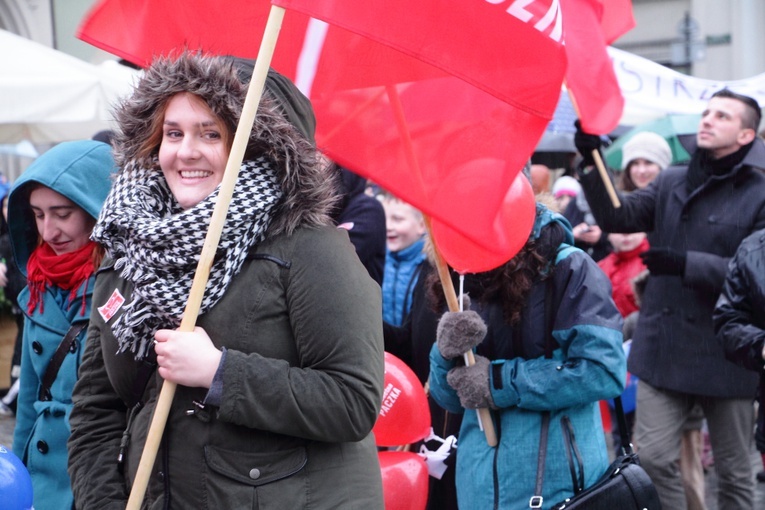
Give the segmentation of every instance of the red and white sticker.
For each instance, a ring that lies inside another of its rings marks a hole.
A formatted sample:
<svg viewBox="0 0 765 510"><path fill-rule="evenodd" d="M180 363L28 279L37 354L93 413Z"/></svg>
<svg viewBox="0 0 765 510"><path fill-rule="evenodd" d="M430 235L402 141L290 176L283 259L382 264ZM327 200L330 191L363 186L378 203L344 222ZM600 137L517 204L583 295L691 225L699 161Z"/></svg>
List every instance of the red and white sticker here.
<svg viewBox="0 0 765 510"><path fill-rule="evenodd" d="M115 289L110 297L105 304L97 308L99 313L105 322L108 322L119 310L126 300L121 294L118 289Z"/></svg>

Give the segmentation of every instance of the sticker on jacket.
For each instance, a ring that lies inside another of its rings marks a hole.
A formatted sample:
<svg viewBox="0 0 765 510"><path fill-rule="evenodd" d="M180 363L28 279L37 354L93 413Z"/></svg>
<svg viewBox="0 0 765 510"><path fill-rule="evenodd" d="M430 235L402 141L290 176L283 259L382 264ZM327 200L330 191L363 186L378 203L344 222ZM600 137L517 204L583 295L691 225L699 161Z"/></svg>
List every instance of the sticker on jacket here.
<svg viewBox="0 0 765 510"><path fill-rule="evenodd" d="M99 313L105 322L108 322L119 310L125 302L125 298L121 294L118 289L115 289L107 302L103 305L97 308Z"/></svg>

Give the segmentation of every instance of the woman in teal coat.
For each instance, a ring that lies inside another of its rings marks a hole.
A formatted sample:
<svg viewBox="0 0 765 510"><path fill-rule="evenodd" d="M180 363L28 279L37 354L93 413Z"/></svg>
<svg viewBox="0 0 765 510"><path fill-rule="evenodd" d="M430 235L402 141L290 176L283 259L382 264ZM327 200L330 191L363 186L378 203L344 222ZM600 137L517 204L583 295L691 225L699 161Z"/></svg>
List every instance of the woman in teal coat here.
<svg viewBox="0 0 765 510"><path fill-rule="evenodd" d="M431 351L430 389L432 397L449 412L464 413L459 437L456 473L458 503L461 510L514 509L529 508L532 496L543 510L574 495L577 490L591 486L610 464L597 401L621 395L626 377L626 363L622 346L621 317L612 300L609 281L589 256L574 246L570 226L563 217L538 204L536 224L528 243L514 258L498 268L485 273L467 275L465 285L472 301L472 310L444 314L438 326L437 341ZM473 408L490 408L498 439L496 448L489 447ZM537 488L541 431L545 415L549 416L542 486ZM457 364L463 352L476 345L476 364L468 368Z"/></svg>
<svg viewBox="0 0 765 510"><path fill-rule="evenodd" d="M89 238L110 186L110 174L114 169L111 147L95 140L60 143L39 157L16 182L9 198L9 214L10 234L16 259L29 284L19 295L19 304L26 316L23 337L19 395L13 450L28 468L33 481L34 506L37 510L73 508L73 500L67 468L66 443L70 433L68 419L72 404L71 397L84 346L96 271L103 253L103 249ZM62 359L58 371L53 370L53 358Z"/></svg>

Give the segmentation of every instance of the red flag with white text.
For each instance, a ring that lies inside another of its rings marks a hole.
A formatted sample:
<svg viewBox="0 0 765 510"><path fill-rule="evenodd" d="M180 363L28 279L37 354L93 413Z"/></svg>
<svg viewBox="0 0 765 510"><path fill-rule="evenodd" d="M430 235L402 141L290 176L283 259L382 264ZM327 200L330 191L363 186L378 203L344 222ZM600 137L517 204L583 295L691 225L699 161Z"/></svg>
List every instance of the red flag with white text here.
<svg viewBox="0 0 765 510"><path fill-rule="evenodd" d="M507 247L513 223L504 204L514 179L533 152L557 104L566 63L562 44L563 28L557 0L502 3L480 0L452 2L441 0L383 0L371 3L348 0L274 0L274 4L287 8L286 20L294 9L326 23L327 37L321 51L315 53L316 75L332 75L331 68L339 66L343 75L352 69L367 86L344 90L324 86L316 79L309 92L318 117L317 142L334 159L365 176L486 248ZM385 61L376 57L381 48L392 49L405 60L434 70L432 79L400 80L397 69L383 69L374 63ZM347 58L348 51L363 49L369 72L379 74L380 79L363 79L366 71ZM328 39L331 32L360 34L351 45L331 47Z"/></svg>
<svg viewBox="0 0 765 510"><path fill-rule="evenodd" d="M372 180L489 250L508 250L508 231L513 225L512 208L506 203L514 178L533 152L558 102L566 65L559 0L506 1L384 0L365 2L345 0L278 0L273 3L287 8L271 66L293 80L310 97L317 115L317 145L331 158ZM257 55L270 4L267 0L228 0L222 3L205 0L102 0L90 10L77 30L79 38L145 67L154 56L186 49L251 58Z"/></svg>

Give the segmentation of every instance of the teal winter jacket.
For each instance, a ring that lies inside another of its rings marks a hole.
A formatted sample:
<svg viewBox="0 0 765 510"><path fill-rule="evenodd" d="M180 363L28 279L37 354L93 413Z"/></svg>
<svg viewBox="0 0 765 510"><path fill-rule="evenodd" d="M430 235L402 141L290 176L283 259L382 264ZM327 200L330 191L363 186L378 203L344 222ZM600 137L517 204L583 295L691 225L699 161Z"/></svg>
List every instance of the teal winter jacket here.
<svg viewBox="0 0 765 510"><path fill-rule="evenodd" d="M551 412L544 472L542 508L548 508L574 494L571 468L590 487L603 472L609 462L598 404L599 400L613 398L622 392L626 376L626 362L622 348L621 317L611 298L611 288L608 279L588 255L574 247L568 221L538 205L537 219L532 235L537 237L542 229L555 224L565 228L567 242L558 247L552 276L531 286L519 326L506 324L498 303L484 303L474 299L473 307L488 325L488 334L476 352L490 359L490 391L497 409L491 412L498 439L497 448L490 447L479 425L476 412L462 408L456 393L447 383L446 375L458 362L442 358L436 343L431 350L431 394L438 403L450 412L464 413L458 441L456 481L460 509L529 509L529 500L535 493L541 428L543 411ZM582 460L569 465L566 440L577 447ZM547 317L552 325L551 337L552 358L545 358L545 339L550 337ZM549 309L545 315L546 292L550 293Z"/></svg>
<svg viewBox="0 0 765 510"><path fill-rule="evenodd" d="M21 291L18 298L19 306L26 315L23 333L20 382L13 450L28 468L32 479L34 509L41 510L72 509L73 500L67 468L67 442L70 432L68 420L72 405L71 398L85 344L85 328L81 331L66 356L50 388L50 400L40 400L39 395L42 380L52 357L70 327L89 320L95 276L91 277L72 294L55 286L47 286L38 306L30 313L27 308L30 296L28 287ZM38 242L35 219L29 206L29 194L33 186L40 184L52 189L71 200L95 219L109 190L114 164L109 145L94 141L78 141L59 144L38 158L15 183L9 198L9 225L14 252L21 271L26 275L26 265Z"/></svg>

